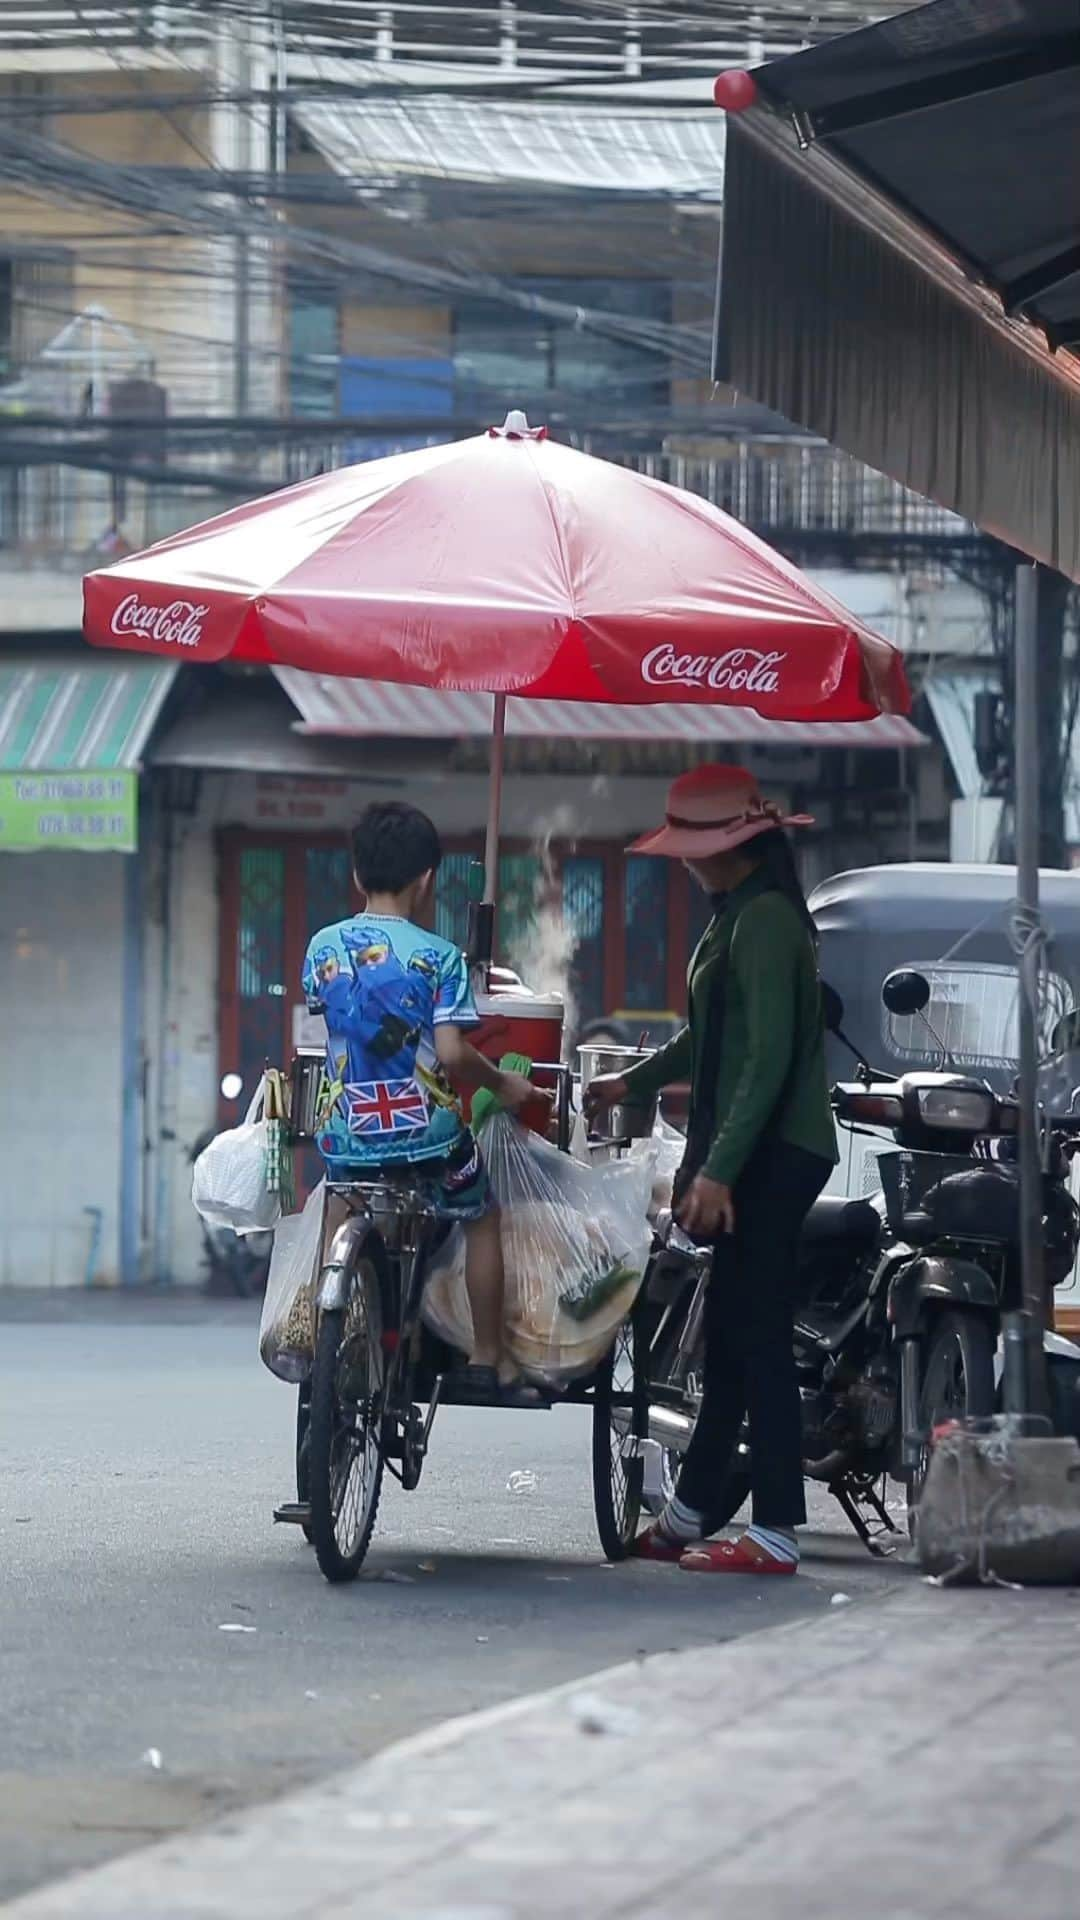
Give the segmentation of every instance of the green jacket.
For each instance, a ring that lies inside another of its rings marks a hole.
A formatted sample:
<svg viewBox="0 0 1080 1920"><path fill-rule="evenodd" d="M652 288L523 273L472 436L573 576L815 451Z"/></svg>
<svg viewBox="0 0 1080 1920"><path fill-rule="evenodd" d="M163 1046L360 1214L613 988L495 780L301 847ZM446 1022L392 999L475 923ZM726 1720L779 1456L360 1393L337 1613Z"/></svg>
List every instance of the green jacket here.
<svg viewBox="0 0 1080 1920"><path fill-rule="evenodd" d="M705 1032L721 960L727 955L726 978L721 982L723 1023L714 1109L715 1134L702 1171L714 1180L733 1187L756 1145L766 1136L795 1145L834 1163L838 1157L825 1063L824 1026L815 952L795 906L756 871L728 895L704 934L691 960L688 977L689 1026L627 1076L630 1093L645 1098L675 1081L691 1080L690 1132L695 1108L710 1097L703 1084Z"/></svg>

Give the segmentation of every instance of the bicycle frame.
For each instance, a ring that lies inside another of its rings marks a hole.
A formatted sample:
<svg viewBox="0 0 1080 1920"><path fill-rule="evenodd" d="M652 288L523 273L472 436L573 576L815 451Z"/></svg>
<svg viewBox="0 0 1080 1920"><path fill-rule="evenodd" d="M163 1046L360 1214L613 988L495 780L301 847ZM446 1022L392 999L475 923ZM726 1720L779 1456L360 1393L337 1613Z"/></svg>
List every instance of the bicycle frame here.
<svg viewBox="0 0 1080 1920"><path fill-rule="evenodd" d="M416 1288L417 1271L427 1234L421 1230L433 1226L437 1217L435 1207L419 1190L383 1180L327 1183L327 1194L345 1199L350 1208L349 1217L336 1229L320 1277L317 1299L319 1312L345 1307L352 1273L370 1235L377 1234L383 1246L405 1260L405 1274L400 1305L402 1323L406 1322ZM388 1235L385 1228L388 1221L394 1230Z"/></svg>

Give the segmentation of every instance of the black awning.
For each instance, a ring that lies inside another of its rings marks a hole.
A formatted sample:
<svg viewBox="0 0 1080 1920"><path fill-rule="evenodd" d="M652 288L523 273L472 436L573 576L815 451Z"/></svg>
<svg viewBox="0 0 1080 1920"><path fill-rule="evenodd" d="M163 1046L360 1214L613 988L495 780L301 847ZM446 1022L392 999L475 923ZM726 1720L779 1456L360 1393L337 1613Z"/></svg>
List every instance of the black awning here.
<svg viewBox="0 0 1080 1920"><path fill-rule="evenodd" d="M1080 346L1080 0L934 0L932 4L756 70L759 104L730 123L716 354L717 376L1064 572L1080 578L1080 358L1068 349Z"/></svg>

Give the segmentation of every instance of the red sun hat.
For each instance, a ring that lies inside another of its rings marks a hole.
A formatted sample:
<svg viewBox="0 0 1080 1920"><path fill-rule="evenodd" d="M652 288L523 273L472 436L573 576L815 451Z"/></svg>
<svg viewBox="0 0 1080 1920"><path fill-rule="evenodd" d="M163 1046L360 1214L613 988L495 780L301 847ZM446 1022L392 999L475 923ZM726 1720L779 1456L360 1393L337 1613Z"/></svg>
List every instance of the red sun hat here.
<svg viewBox="0 0 1080 1920"><path fill-rule="evenodd" d="M813 825L812 817L805 815L784 816L778 807L763 800L755 779L741 767L709 763L678 777L668 792L665 824L640 838L627 850L632 853L688 860L707 858L733 849L760 835L778 829Z"/></svg>

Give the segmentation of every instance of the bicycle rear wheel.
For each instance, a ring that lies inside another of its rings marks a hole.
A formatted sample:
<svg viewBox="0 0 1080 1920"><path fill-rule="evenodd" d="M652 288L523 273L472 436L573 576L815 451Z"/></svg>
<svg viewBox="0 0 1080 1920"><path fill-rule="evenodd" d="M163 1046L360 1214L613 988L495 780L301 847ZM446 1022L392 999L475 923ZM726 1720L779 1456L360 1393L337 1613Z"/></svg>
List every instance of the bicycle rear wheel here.
<svg viewBox="0 0 1080 1920"><path fill-rule="evenodd" d="M378 1274L370 1260L362 1260L355 1269L347 1307L320 1314L312 1372L308 1456L312 1540L321 1571L330 1583L343 1583L355 1579L366 1555L377 1515L383 1471L380 1435L384 1389L381 1301Z"/></svg>
<svg viewBox="0 0 1080 1920"><path fill-rule="evenodd" d="M296 1473L296 1491L298 1503L305 1506L310 1505L310 1427L311 1383L310 1378L299 1387L298 1396L295 1457ZM306 1522L301 1525L305 1540L311 1545L312 1537L310 1523Z"/></svg>

